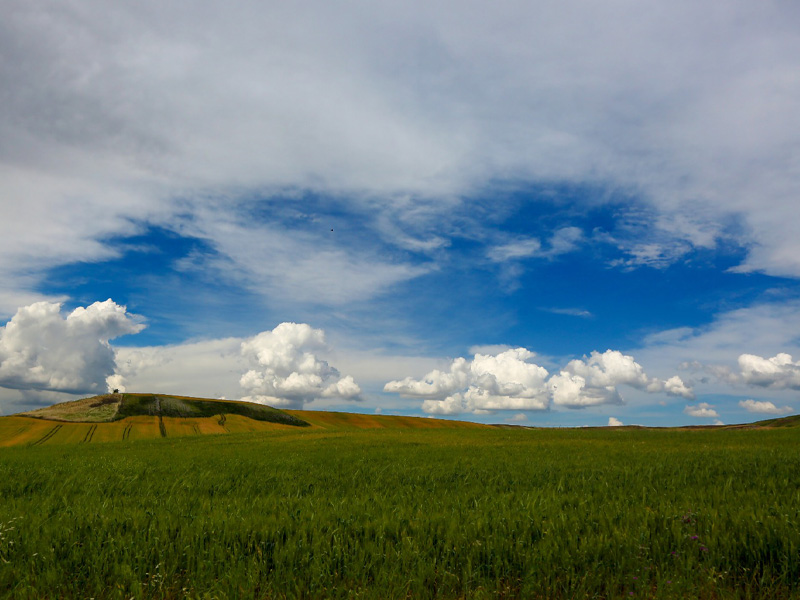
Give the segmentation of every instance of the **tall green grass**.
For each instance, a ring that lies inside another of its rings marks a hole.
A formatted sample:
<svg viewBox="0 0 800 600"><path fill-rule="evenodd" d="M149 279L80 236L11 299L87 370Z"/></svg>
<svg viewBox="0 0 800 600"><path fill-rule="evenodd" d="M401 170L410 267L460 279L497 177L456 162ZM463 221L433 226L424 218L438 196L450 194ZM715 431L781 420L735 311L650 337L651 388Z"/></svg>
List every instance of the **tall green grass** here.
<svg viewBox="0 0 800 600"><path fill-rule="evenodd" d="M380 430L333 433L307 430L93 446L20 448L0 451L0 597L26 598L781 598L800 597L800 432L791 429L756 431L672 431Z"/></svg>

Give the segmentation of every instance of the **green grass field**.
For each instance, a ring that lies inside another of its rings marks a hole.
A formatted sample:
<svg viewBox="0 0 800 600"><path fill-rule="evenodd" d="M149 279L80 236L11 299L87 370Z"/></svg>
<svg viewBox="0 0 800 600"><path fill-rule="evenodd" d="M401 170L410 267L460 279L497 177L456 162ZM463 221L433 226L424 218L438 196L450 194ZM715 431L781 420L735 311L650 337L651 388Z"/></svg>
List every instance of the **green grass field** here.
<svg viewBox="0 0 800 600"><path fill-rule="evenodd" d="M800 429L706 430L535 430L491 428L431 429L376 426L366 429L336 425L334 417L326 424L236 434L97 443L27 445L0 449L0 597L29 598L800 598Z"/></svg>

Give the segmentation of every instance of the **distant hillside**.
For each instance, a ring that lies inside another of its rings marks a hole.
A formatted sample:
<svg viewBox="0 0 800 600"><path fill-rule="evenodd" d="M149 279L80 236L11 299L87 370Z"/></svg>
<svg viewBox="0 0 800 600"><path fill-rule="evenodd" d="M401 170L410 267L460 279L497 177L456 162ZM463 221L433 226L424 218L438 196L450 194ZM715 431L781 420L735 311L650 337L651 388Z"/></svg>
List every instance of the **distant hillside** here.
<svg viewBox="0 0 800 600"><path fill-rule="evenodd" d="M309 426L307 422L283 411L264 405L246 402L208 399L156 394L124 393L126 394L108 394L55 405L23 413L20 415L47 420L92 423L107 423L134 416L148 416L190 418L201 418L228 415L240 415L250 419L296 426Z"/></svg>
<svg viewBox="0 0 800 600"><path fill-rule="evenodd" d="M777 428L796 427L800 426L800 415L791 415L784 417L764 420L746 424L724 426L724 427L733 429L738 428Z"/></svg>
<svg viewBox="0 0 800 600"><path fill-rule="evenodd" d="M345 429L443 429L488 428L493 426L478 423L434 418L393 415L381 415L324 411L290 410L286 412L308 422L312 427L338 430Z"/></svg>
<svg viewBox="0 0 800 600"><path fill-rule="evenodd" d="M206 435L284 431L344 431L360 429L382 429L485 428L489 426L474 423L417 417L314 411L283 411L267 406L253 403L156 394L125 393L104 395L60 404L7 417L0 417L0 447L91 443L186 437Z"/></svg>

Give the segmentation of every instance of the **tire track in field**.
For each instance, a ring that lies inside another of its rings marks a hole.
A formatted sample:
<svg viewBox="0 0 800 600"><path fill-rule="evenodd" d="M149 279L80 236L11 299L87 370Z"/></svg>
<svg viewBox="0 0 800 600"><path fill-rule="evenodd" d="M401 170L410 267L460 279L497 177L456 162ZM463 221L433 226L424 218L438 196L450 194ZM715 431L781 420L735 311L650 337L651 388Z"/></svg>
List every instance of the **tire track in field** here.
<svg viewBox="0 0 800 600"><path fill-rule="evenodd" d="M92 426L91 426L87 432L83 440L82 439L82 443L90 443L92 439L94 434L96 431L98 426L96 424Z"/></svg>
<svg viewBox="0 0 800 600"><path fill-rule="evenodd" d="M132 427L132 423L128 423L123 431L122 436L122 440L126 440L129 439L130 434Z"/></svg>
<svg viewBox="0 0 800 600"><path fill-rule="evenodd" d="M161 403L159 398L155 396L156 406L156 410L158 414L159 422L159 428L162 439L167 437L167 433L165 425L163 421L163 417L161 407Z"/></svg>
<svg viewBox="0 0 800 600"><path fill-rule="evenodd" d="M31 446L37 446L43 444L54 436L64 425L56 425L53 429L49 430L47 434L46 434L41 438L37 441L32 443Z"/></svg>

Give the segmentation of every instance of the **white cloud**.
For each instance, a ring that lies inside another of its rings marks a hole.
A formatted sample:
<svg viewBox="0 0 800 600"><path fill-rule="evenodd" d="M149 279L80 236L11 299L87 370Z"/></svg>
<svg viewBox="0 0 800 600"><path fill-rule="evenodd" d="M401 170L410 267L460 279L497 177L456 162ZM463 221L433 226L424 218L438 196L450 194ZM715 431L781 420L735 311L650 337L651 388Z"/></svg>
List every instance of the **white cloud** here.
<svg viewBox="0 0 800 600"><path fill-rule="evenodd" d="M789 406L785 406L781 408L777 407L774 403L767 401L757 401L752 399L748 399L738 402L739 406L752 413L759 413L775 415L779 415L788 414L794 412L793 408Z"/></svg>
<svg viewBox="0 0 800 600"><path fill-rule="evenodd" d="M492 261L499 262L516 259L527 258L541 255L541 242L535 238L527 238L504 244L490 249L488 255Z"/></svg>
<svg viewBox="0 0 800 600"><path fill-rule="evenodd" d="M695 405L687 405L683 412L690 416L700 418L716 418L720 415L714 410L714 406L704 402L702 402Z"/></svg>
<svg viewBox="0 0 800 600"><path fill-rule="evenodd" d="M562 227L555 231L545 248L538 238L521 238L492 247L487 252L489 259L495 262L501 262L531 258L552 258L575 250L583 237L583 233L578 227Z"/></svg>
<svg viewBox="0 0 800 600"><path fill-rule="evenodd" d="M695 395L691 387L686 384L679 376L673 376L662 382L654 381L648 387L648 391L661 391L662 388L668 395L683 397L689 399L694 399Z"/></svg>
<svg viewBox="0 0 800 600"><path fill-rule="evenodd" d="M470 369L470 364L465 358L457 358L452 363L448 373L437 369L430 372L421 380L415 380L411 376L399 381L391 381L385 384L384 391L398 393L407 397L423 398L440 400L445 398L460 389L468 386L471 378Z"/></svg>
<svg viewBox="0 0 800 600"><path fill-rule="evenodd" d="M248 215L246 220L232 214L229 206L223 205L214 209L198 209L190 221L183 226L183 233L212 240L214 248L219 254L215 258L201 257L197 263L186 262L185 267L205 271L212 269L222 277L236 281L244 286L269 296L274 304L278 298L287 298L293 305L298 302L336 306L370 299L394 285L430 272L431 266L410 264L381 254L361 246L347 234L340 232L344 242L326 229L305 231L274 223L258 224Z"/></svg>
<svg viewBox="0 0 800 600"><path fill-rule="evenodd" d="M126 392L127 390L124 377L120 374L116 374L106 377L106 384L109 391L119 390L121 392Z"/></svg>
<svg viewBox="0 0 800 600"><path fill-rule="evenodd" d="M398 393L404 396L424 399L422 407L425 412L437 414L482 413L500 410L547 410L551 401L556 405L571 408L580 408L605 404L620 404L622 400L616 386L624 384L650 392L664 392L693 399L693 391L676 376L665 381L647 377L642 368L633 358L617 351L595 352L586 361L572 360L559 374L549 377L545 368L530 362L536 355L523 347L500 352L494 355L476 353L472 361L459 357L451 363L449 371L434 370L421 379L408 378L387 382L383 391Z"/></svg>
<svg viewBox="0 0 800 600"><path fill-rule="evenodd" d="M420 381L410 377L397 381L388 382L384 387L384 391L398 393L404 396L426 399L422 405L424 411L431 414L457 414L465 412L484 414L488 411L503 410L543 410L549 407L549 399L545 381L548 374L546 369L528 361L536 355L524 348L504 350L496 355L475 353L472 362L460 357L453 361L448 372L437 370L431 371Z"/></svg>
<svg viewBox="0 0 800 600"><path fill-rule="evenodd" d="M749 385L779 389L787 389L800 390L800 361L794 363L790 354L780 353L769 359L751 354L743 354L739 356L738 363L741 373L741 380Z"/></svg>
<svg viewBox="0 0 800 600"><path fill-rule="evenodd" d="M511 422L523 422L528 420L527 414L523 413L517 413L512 416L506 419L506 421Z"/></svg>
<svg viewBox="0 0 800 600"><path fill-rule="evenodd" d="M618 427L623 426L623 422L617 418L613 417L609 417L608 421L607 426L612 427Z"/></svg>
<svg viewBox="0 0 800 600"><path fill-rule="evenodd" d="M665 392L670 395L694 398L693 391L676 375L665 381L648 377L641 366L633 357L614 350L608 350L603 353L593 351L587 360L573 360L557 375L551 377L549 384L552 391L554 404L572 408L579 408L604 404L619 404L623 402L616 387L623 384L651 393Z"/></svg>
<svg viewBox="0 0 800 600"><path fill-rule="evenodd" d="M361 389L350 376L342 376L339 371L320 358L317 353L326 351L324 332L301 323L282 323L270 331L265 331L241 343L241 353L254 367L241 376L240 384L247 394L242 400L284 407L301 407L306 403L321 398L338 398L348 400L360 400Z"/></svg>
<svg viewBox="0 0 800 600"><path fill-rule="evenodd" d="M61 313L61 303L39 302L20 308L7 324L0 329L0 386L20 390L42 390L72 393L101 393L107 390L107 378L114 376L116 368L114 351L109 344L109 340L128 334L138 333L145 327L126 312L126 308L109 300L77 308L64 318Z"/></svg>

